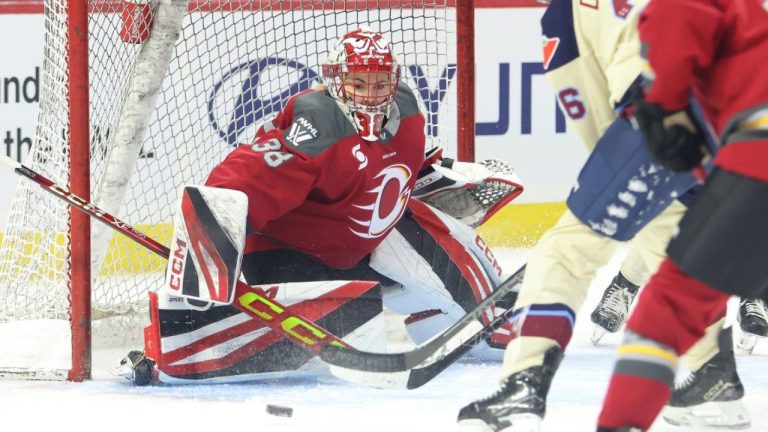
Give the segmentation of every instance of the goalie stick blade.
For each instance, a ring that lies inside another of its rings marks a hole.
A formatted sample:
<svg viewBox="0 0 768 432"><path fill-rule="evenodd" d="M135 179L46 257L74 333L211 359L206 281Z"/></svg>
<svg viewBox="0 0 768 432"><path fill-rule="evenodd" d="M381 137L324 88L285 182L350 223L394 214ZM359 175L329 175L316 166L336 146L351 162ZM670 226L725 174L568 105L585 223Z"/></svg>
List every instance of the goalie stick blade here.
<svg viewBox="0 0 768 432"><path fill-rule="evenodd" d="M418 367L411 370L408 377L406 388L410 390L418 388L424 385L430 381L460 358L466 354L475 346L490 337L490 333L476 343L469 344L464 343L437 361L424 367Z"/></svg>
<svg viewBox="0 0 768 432"><path fill-rule="evenodd" d="M492 293L474 308L448 328L435 336L427 342L412 350L399 353L377 353L365 352L331 345L327 345L322 348L319 355L325 362L341 367L363 371L378 372L399 372L412 369L420 365L440 350L445 350L448 342L461 333L464 328L482 315L488 307L505 298L510 292L519 288L524 274L525 264L507 279ZM501 326L512 313L511 307L491 322L490 326L496 326L491 332Z"/></svg>
<svg viewBox="0 0 768 432"><path fill-rule="evenodd" d="M499 328L512 316L514 305L514 301L512 301L510 307L503 313L496 318L487 326L483 328L464 341L461 341L456 347L451 349L448 353L441 356L438 360L423 367L417 367L411 370L408 379L406 387L410 390L421 387L470 351L476 346L490 339L494 332ZM450 346L446 343L446 347Z"/></svg>

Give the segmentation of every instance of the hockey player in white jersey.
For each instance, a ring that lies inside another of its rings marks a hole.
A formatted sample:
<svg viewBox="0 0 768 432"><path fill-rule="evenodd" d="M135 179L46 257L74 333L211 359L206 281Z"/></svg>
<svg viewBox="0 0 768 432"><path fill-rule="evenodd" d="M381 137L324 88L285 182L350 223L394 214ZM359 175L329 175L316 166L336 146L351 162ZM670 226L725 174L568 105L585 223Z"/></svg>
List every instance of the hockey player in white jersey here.
<svg viewBox="0 0 768 432"><path fill-rule="evenodd" d="M612 283L593 317L594 322L617 331L638 288L664 258L666 245L686 207L680 201L697 183L690 173L675 174L652 161L639 132L628 121L629 103L639 85L643 62L636 30L638 13L646 1L625 1L603 2L578 0L552 0L541 19L544 56L543 65L571 127L579 134L590 153L567 200L568 208L559 221L539 240L527 265L525 276L512 319L514 336L505 353L500 389L489 397L469 404L460 411L458 420L462 430L483 431L537 431L546 409L546 398L550 385L572 335L577 311L581 308L597 270L607 264L622 241L631 241L630 257L637 265L627 265ZM722 319L714 324L686 362L690 369L699 370L717 354ZM634 267L633 281L628 281L623 271ZM608 317L606 312L618 312Z"/></svg>

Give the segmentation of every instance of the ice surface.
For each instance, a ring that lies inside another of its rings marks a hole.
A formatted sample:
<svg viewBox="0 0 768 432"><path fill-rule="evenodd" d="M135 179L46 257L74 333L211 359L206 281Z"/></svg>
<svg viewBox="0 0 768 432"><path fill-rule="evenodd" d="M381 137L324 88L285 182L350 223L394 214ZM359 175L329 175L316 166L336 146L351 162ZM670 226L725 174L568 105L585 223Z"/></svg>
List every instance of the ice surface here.
<svg viewBox="0 0 768 432"><path fill-rule="evenodd" d="M501 366L498 360L464 358L425 386L415 390L381 390L343 382L324 371L248 384L136 387L107 371L128 351L113 349L94 352L94 381L79 383L0 380L0 430L70 430L115 432L120 431L247 431L251 432L274 431L456 431L455 419L459 409L474 399L486 396L494 391ZM593 347L589 340L592 328L588 315L618 267L618 257L612 265L601 271L579 316L573 339L551 388L547 416L543 424L543 432L594 431L599 408L613 364L617 336L606 337L605 346ZM752 431L768 431L768 378L767 370L768 341L761 341L753 356L738 356L739 370L747 392L745 402L753 420ZM524 261L526 252L503 250L496 254L510 272ZM291 407L295 410L290 418L266 414L267 403ZM657 420L652 431L681 431L685 430Z"/></svg>

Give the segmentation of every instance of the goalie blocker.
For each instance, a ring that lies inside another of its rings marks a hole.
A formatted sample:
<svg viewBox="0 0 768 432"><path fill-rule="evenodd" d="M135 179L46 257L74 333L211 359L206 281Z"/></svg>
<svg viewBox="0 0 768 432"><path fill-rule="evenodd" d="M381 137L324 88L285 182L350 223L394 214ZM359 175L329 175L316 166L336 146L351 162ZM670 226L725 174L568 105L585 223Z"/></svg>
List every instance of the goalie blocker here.
<svg viewBox="0 0 768 432"><path fill-rule="evenodd" d="M503 272L490 250L471 228L444 213L413 199L404 216L383 242L365 259L353 268L342 270L331 268L302 253L286 248L248 254L242 258L242 273L247 283L256 284L267 294L258 300L268 306L271 298L295 310L357 349L378 352L388 352L383 306L402 314L417 317L406 320L406 328L414 342L422 343L464 315L498 286ZM184 192L173 238L174 250L163 289L150 295L151 323L145 330L145 354L154 366L153 377L162 382L230 382L272 377L291 371L322 367L321 361L308 351L227 303L226 294L238 269L223 258L242 256L242 237L245 224L240 210L248 204L225 195L231 191L206 187L188 188ZM491 337L492 345L504 347L511 332L506 324ZM297 322L289 330L300 336L311 330ZM503 311L497 309L484 315L481 322L484 326ZM344 370L332 368L332 372L344 377ZM426 310L438 311L432 314L419 314Z"/></svg>
<svg viewBox="0 0 768 432"><path fill-rule="evenodd" d="M223 304L231 304L234 298L235 285L240 273L240 267L245 243L246 223L248 199L244 193L237 191L217 188L188 186L182 190L180 215L175 221L171 251L163 290L170 294L184 298L189 304L206 309L210 303Z"/></svg>

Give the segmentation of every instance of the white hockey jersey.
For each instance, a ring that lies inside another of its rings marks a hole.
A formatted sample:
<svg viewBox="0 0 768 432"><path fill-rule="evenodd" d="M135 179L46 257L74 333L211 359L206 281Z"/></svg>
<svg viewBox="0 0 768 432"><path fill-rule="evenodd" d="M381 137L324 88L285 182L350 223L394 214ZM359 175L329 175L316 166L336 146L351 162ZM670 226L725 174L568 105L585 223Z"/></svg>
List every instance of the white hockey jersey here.
<svg viewBox="0 0 768 432"><path fill-rule="evenodd" d="M637 22L640 11L648 0L552 0L541 20L543 49L544 53L543 63L546 73L553 85L561 108L569 121L569 125L575 129L591 152L599 138L617 116L617 111L627 102L624 98L630 88L638 78L645 63L640 56L640 44L637 32Z"/></svg>

